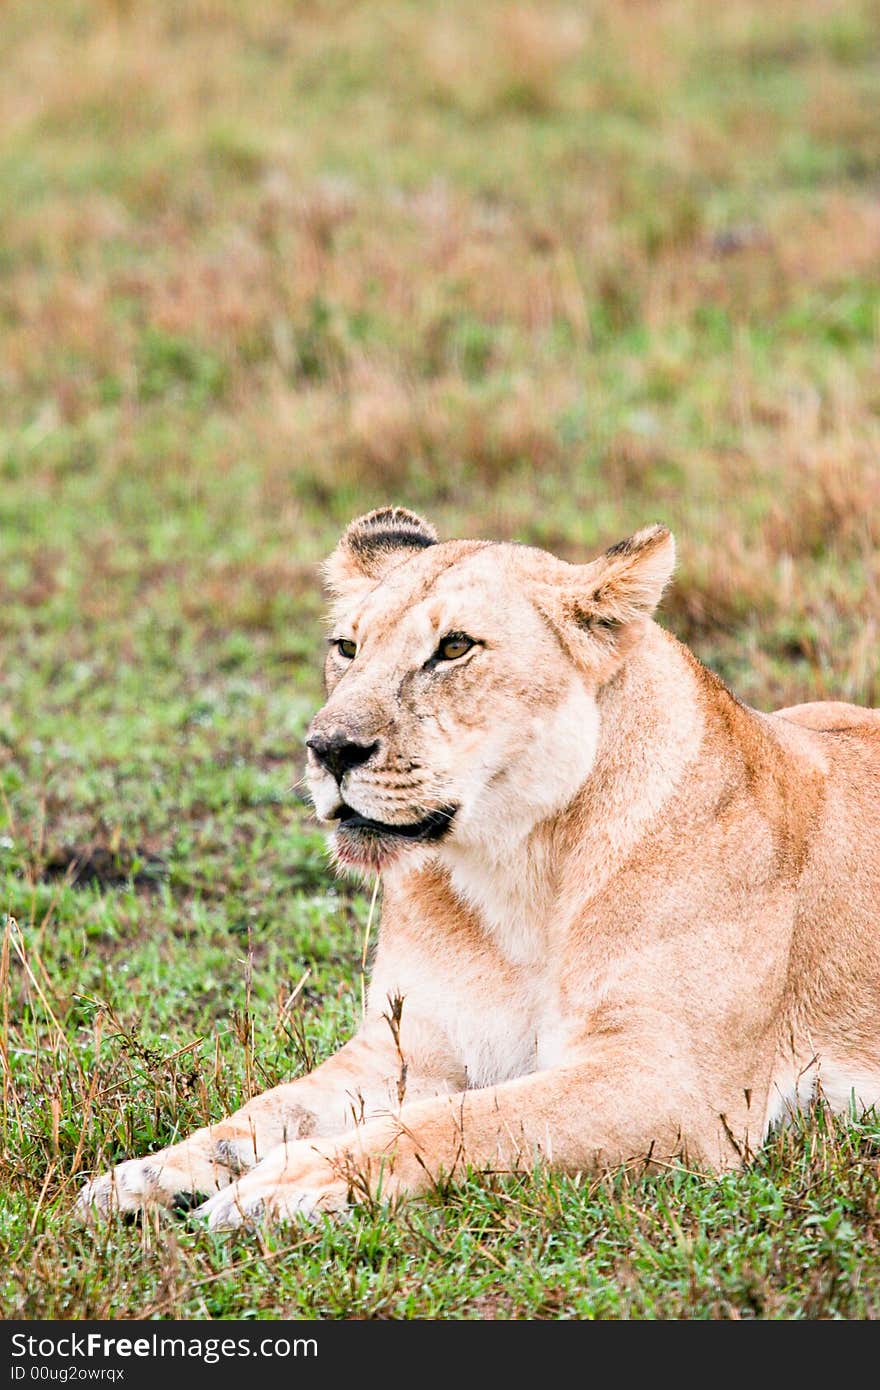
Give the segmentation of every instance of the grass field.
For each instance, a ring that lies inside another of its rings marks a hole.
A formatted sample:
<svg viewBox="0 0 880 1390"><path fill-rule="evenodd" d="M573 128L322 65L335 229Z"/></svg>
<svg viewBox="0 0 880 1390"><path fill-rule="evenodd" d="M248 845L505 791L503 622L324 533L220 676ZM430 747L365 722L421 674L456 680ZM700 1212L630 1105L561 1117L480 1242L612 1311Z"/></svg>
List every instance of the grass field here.
<svg viewBox="0 0 880 1390"><path fill-rule="evenodd" d="M359 1011L364 892L333 877L300 789L303 727L320 698L321 598L315 564L353 513L391 500L425 510L443 533L514 538L582 558L655 518L676 529L682 564L663 619L750 702L762 708L829 696L880 705L880 6L876 0L598 0L582 5L251 0L8 0L0 12L0 909L10 915L0 954L0 1052L4 1130L0 1208L0 1309L5 1317L880 1317L880 1122L828 1127L821 1116L773 1142L745 1176L470 1184L397 1217L362 1210L336 1226L219 1238L163 1221L91 1235L71 1223L70 1203L85 1173L159 1144L322 1058L350 1031Z"/></svg>

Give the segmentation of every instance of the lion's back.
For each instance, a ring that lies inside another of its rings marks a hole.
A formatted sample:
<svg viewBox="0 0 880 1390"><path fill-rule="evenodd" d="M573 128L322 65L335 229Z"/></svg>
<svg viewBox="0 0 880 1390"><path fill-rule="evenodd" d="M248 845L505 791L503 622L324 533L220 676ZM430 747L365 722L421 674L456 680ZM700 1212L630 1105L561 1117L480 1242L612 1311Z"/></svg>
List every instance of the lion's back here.
<svg viewBox="0 0 880 1390"><path fill-rule="evenodd" d="M839 701L805 703L776 711L777 717L822 732L859 731L880 741L880 710L862 707Z"/></svg>

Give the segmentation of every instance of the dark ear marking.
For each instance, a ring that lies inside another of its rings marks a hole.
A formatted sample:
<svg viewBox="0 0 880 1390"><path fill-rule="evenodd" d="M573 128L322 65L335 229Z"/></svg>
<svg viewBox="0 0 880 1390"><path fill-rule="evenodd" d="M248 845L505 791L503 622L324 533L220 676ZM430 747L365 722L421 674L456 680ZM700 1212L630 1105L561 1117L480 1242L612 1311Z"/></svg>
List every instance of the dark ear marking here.
<svg viewBox="0 0 880 1390"><path fill-rule="evenodd" d="M351 551L362 559L366 559L377 550L385 552L407 547L418 549L427 548L437 542L423 532L390 524L387 528L375 526L361 532L355 532L348 539L348 545Z"/></svg>
<svg viewBox="0 0 880 1390"><path fill-rule="evenodd" d="M622 558L632 556L642 547L635 543L635 538L631 536L619 541L605 550L604 555L606 559Z"/></svg>
<svg viewBox="0 0 880 1390"><path fill-rule="evenodd" d="M381 580L391 567L409 558L413 554L437 543L438 538L433 526L405 507L385 507L357 518L348 527L334 552L324 566L325 577L331 592L337 596L352 595Z"/></svg>
<svg viewBox="0 0 880 1390"><path fill-rule="evenodd" d="M345 533L342 543L349 551L369 572L371 560L375 557L387 558L389 554L401 549L423 549L437 543L437 535L433 527L408 509L401 507L389 507L376 510L353 521Z"/></svg>

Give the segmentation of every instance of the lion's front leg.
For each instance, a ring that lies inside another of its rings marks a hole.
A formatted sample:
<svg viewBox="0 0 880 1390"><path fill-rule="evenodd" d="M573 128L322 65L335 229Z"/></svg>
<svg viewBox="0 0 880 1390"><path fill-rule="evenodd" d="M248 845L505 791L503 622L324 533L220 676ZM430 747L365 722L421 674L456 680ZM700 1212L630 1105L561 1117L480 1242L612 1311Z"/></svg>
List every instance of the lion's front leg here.
<svg viewBox="0 0 880 1390"><path fill-rule="evenodd" d="M309 1075L261 1094L226 1119L196 1131L181 1142L139 1159L128 1160L87 1183L79 1194L79 1214L133 1212L150 1205L187 1209L199 1204L255 1168L275 1147L322 1135L339 1134L375 1116L399 1110L402 1058L383 1020L373 1020L339 1052ZM405 1096L437 1095L459 1085L454 1065L450 1062L448 1076L436 1064L445 1055L435 1042L431 1050L432 1073L419 1069L417 1055L406 1061Z"/></svg>
<svg viewBox="0 0 880 1390"><path fill-rule="evenodd" d="M654 1072L645 1065L643 1049L599 1048L594 1059L534 1074L494 1087L408 1103L396 1117L379 1118L346 1135L281 1145L252 1170L198 1209L213 1228L230 1228L262 1219L276 1220L337 1210L354 1200L390 1201L424 1192L449 1177L461 1176L467 1169L508 1173L529 1170L541 1159L568 1173L603 1170L633 1161L662 1166L680 1159L709 1168L735 1167L743 1156L730 1125L748 1124L746 1113L738 1114L736 1097L730 1097L726 1111L716 1111L702 1100L698 1071L673 1064L667 1072Z"/></svg>

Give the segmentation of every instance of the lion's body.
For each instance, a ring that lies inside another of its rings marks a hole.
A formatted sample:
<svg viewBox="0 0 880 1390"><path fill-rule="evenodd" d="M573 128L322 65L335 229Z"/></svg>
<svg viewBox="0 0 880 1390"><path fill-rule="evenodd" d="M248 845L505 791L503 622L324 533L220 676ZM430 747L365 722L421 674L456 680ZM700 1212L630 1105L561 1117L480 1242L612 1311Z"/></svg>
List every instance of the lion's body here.
<svg viewBox="0 0 880 1390"><path fill-rule="evenodd" d="M742 706L673 639L654 628L614 692L615 715L599 706L630 752L623 760L618 746L598 757L591 776L602 793L582 796L545 826L531 864L517 851L491 875L449 850L430 868L389 882L373 987L378 1003L392 990L403 992L413 1013L423 993L427 1010L440 1008L468 1085L478 1087L566 1064L604 1034L624 1033L643 1018L635 1060L637 1088L661 1058L664 1090L678 1079L704 1124L690 1128L689 1148L712 1167L734 1161L728 1128L743 1152L756 1147L771 1122L810 1098L817 1084L833 1107L880 1102L880 714L842 705L808 706L765 717ZM637 729L655 703L643 699L648 686L678 692L663 742L673 752L650 769L644 756L662 752L657 728ZM484 908L463 909L463 895ZM643 1121L643 1098L632 1117Z"/></svg>
<svg viewBox="0 0 880 1390"><path fill-rule="evenodd" d="M569 1172L635 1160L723 1169L747 1160L774 1122L820 1093L837 1110L880 1103L880 714L841 704L807 705L767 715L750 710L649 616L673 567L669 533L644 532L581 569L525 548L458 541L440 546L411 514L393 511L353 524L330 565L338 631L328 662L329 700L310 730L312 790L319 815L340 820L335 846L341 863L384 871L383 914L366 1020L354 1040L314 1073L251 1102L241 1113L154 1157L124 1165L89 1189L86 1202L132 1206L185 1191L217 1192L205 1210L216 1224L340 1205L361 1183L395 1197L464 1166L512 1168L541 1156Z"/></svg>

